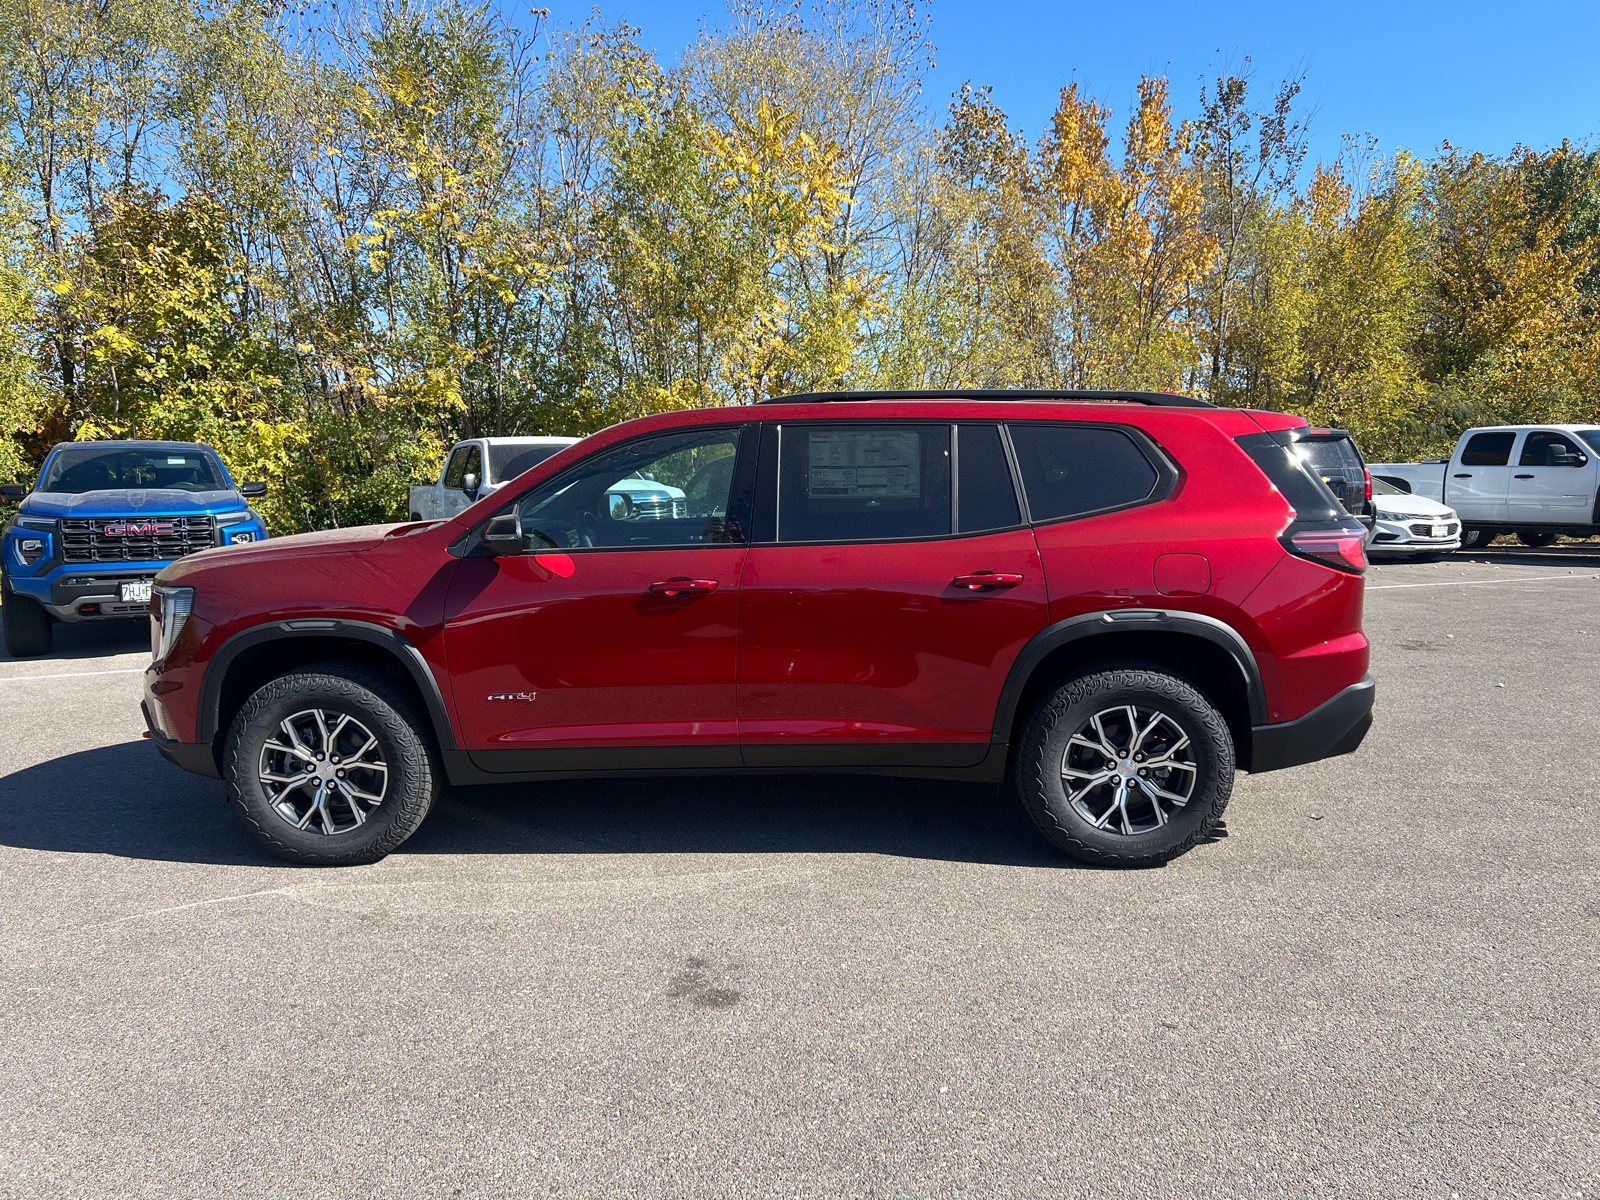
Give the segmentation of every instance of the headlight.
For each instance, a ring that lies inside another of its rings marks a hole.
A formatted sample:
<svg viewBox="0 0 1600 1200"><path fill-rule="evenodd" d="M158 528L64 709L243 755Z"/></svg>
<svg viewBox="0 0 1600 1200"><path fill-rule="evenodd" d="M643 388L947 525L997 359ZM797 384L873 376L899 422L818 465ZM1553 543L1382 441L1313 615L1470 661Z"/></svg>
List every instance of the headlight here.
<svg viewBox="0 0 1600 1200"><path fill-rule="evenodd" d="M194 599L194 589L157 586L152 591L151 611L152 623L152 656L155 661L163 661L175 645L191 613Z"/></svg>
<svg viewBox="0 0 1600 1200"><path fill-rule="evenodd" d="M215 520L218 527L223 527L249 520L254 514L248 509L243 511L218 515Z"/></svg>
<svg viewBox="0 0 1600 1200"><path fill-rule="evenodd" d="M15 524L19 527L38 530L55 531L56 523L53 518L46 518L20 515L15 518Z"/></svg>
<svg viewBox="0 0 1600 1200"><path fill-rule="evenodd" d="M1379 510L1376 515L1377 520L1403 523L1415 518L1405 514L1390 512Z"/></svg>
<svg viewBox="0 0 1600 1200"><path fill-rule="evenodd" d="M19 538L14 541L17 557L23 565L32 565L40 558L44 550L44 540L36 537Z"/></svg>

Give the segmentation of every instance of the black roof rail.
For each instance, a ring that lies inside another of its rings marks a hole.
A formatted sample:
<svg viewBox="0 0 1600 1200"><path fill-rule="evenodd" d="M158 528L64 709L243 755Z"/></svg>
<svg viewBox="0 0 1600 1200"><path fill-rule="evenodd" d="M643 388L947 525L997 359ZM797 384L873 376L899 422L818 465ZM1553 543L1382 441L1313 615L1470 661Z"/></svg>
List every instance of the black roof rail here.
<svg viewBox="0 0 1600 1200"><path fill-rule="evenodd" d="M1177 394L1160 392L1112 390L992 389L951 389L921 390L896 390L816 392L769 398L755 403L762 404L789 404L905 400L1063 401L1108 401L1134 403L1162 407L1197 408L1216 408L1210 402Z"/></svg>

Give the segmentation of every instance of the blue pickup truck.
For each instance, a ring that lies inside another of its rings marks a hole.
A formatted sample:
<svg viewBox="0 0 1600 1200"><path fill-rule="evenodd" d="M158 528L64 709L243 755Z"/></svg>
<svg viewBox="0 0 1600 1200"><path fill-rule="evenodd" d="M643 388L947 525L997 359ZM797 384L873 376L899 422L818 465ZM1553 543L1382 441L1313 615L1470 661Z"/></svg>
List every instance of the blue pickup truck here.
<svg viewBox="0 0 1600 1200"><path fill-rule="evenodd" d="M51 650L53 623L142 618L147 614L154 575L170 562L203 549L266 539L265 524L247 500L266 493L266 483L246 482L236 486L214 450L202 444L131 441L62 442L51 450L32 489L20 484L0 486L0 499L21 500L20 509L0 533L0 608L6 649L14 656L37 656Z"/></svg>

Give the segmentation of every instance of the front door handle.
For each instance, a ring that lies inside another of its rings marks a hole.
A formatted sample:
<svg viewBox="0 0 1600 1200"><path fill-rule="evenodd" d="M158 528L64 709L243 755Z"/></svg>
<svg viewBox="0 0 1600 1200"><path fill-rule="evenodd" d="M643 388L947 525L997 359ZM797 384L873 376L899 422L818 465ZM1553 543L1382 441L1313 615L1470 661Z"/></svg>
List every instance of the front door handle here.
<svg viewBox="0 0 1600 1200"><path fill-rule="evenodd" d="M1463 473L1454 475L1454 478L1463 479L1470 478L1472 477L1471 473Z"/></svg>
<svg viewBox="0 0 1600 1200"><path fill-rule="evenodd" d="M1016 587L1022 583L1024 577L1020 574L985 572L976 572L955 577L952 581L952 586L966 590L981 591Z"/></svg>
<svg viewBox="0 0 1600 1200"><path fill-rule="evenodd" d="M685 577L676 577L670 580L654 582L648 588L650 593L669 597L705 594L715 591L719 581L690 579Z"/></svg>
<svg viewBox="0 0 1600 1200"><path fill-rule="evenodd" d="M1532 474L1517 474L1513 477L1520 480L1528 480L1536 477Z"/></svg>

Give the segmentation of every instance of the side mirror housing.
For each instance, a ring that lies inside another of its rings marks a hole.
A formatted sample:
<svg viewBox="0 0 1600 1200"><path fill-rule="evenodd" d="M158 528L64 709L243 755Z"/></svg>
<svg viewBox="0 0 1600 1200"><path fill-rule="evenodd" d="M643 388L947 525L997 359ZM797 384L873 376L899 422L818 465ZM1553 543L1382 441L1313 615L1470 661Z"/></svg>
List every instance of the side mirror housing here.
<svg viewBox="0 0 1600 1200"><path fill-rule="evenodd" d="M26 497L32 489L27 485L17 484L0 485L0 500L18 501Z"/></svg>
<svg viewBox="0 0 1600 1200"><path fill-rule="evenodd" d="M493 557L521 555L522 551L522 540L519 517L514 513L508 513L492 517L484 527L481 537L482 544Z"/></svg>
<svg viewBox="0 0 1600 1200"><path fill-rule="evenodd" d="M462 479L462 490L469 498L476 499L481 483L479 475L474 472L467 472Z"/></svg>
<svg viewBox="0 0 1600 1200"><path fill-rule="evenodd" d="M259 480L241 483L238 488L239 493L242 497L253 498L265 496L268 490L268 484Z"/></svg>

